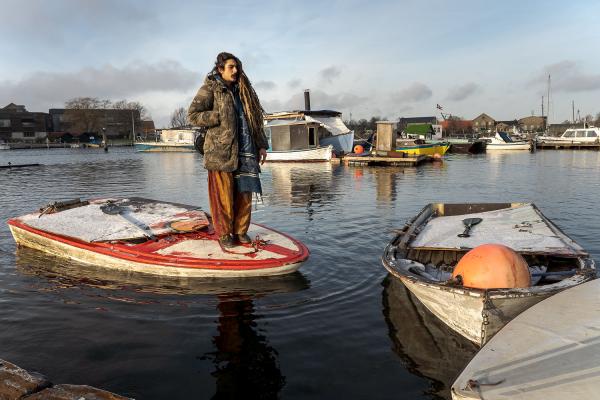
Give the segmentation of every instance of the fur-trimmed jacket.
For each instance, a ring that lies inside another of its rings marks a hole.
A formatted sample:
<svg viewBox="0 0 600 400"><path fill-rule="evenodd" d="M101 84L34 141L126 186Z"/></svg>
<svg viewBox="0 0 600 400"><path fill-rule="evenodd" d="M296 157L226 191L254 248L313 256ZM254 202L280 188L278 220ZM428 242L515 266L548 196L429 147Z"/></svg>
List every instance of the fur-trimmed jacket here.
<svg viewBox="0 0 600 400"><path fill-rule="evenodd" d="M238 167L238 151L237 118L234 103L233 94L220 79L217 79L215 75L209 74L195 96L188 110L188 117L193 125L208 128L204 144L204 167L208 170L215 170L227 172L234 172ZM257 153L260 148L268 149L268 142L263 130L259 132L251 132Z"/></svg>

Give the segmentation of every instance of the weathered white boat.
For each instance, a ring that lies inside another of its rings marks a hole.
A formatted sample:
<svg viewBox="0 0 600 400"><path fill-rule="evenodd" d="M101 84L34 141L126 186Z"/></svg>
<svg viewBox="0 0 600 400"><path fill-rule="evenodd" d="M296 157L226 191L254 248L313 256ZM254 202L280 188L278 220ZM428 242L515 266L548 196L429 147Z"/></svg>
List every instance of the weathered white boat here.
<svg viewBox="0 0 600 400"><path fill-rule="evenodd" d="M453 400L475 399L498 400L502 399L553 400L585 400L598 398L600 391L600 317L598 313L600 306L600 281L596 280L564 291L531 307L509 323L480 350L454 382L451 392Z"/></svg>
<svg viewBox="0 0 600 400"><path fill-rule="evenodd" d="M333 145L321 146L318 134L319 124L314 122L300 121L290 121L274 120L268 121L265 125L265 132L269 142L269 146L267 158L267 162L279 161L304 162L329 161L332 157Z"/></svg>
<svg viewBox="0 0 600 400"><path fill-rule="evenodd" d="M386 248L382 260L383 264L390 273L401 280L414 295L435 315L460 334L481 346L509 321L517 315L534 304L563 290L596 278L595 263L585 251L544 216L533 204L523 203L475 204L448 204L438 203L428 205L402 229ZM528 264L532 275L532 286L525 288L501 289L477 289L460 286L450 279L454 268L462 256L473 248L486 243L496 243L508 246L524 257ZM458 237L464 228L462 221L467 218L481 218L482 222L474 227L469 237Z"/></svg>
<svg viewBox="0 0 600 400"><path fill-rule="evenodd" d="M503 150L526 150L530 151L535 148L535 142L519 141L514 141L507 133L503 132L497 132L495 136L490 138L481 138L487 142L486 147L486 151Z"/></svg>
<svg viewBox="0 0 600 400"><path fill-rule="evenodd" d="M54 255L117 270L137 272L156 275L186 277L240 277L282 275L296 271L309 255L308 249L300 242L286 235L261 225L251 224L248 234L255 239L251 245L239 245L231 249L224 249L219 245L218 238L212 227L210 217L197 207L139 198L124 199L104 199L55 203L36 212L8 220L9 227L18 245L34 248Z"/></svg>
<svg viewBox="0 0 600 400"><path fill-rule="evenodd" d="M348 153L352 152L354 141L354 131L350 130L344 123L340 112L329 110L312 110L309 109L300 111L280 112L269 114L265 116L265 126L267 127L302 123L310 125L312 135L314 136L313 141L323 147L332 145L334 150L337 154Z"/></svg>
<svg viewBox="0 0 600 400"><path fill-rule="evenodd" d="M5 143L0 143L0 150L10 150L11 148L9 144Z"/></svg>

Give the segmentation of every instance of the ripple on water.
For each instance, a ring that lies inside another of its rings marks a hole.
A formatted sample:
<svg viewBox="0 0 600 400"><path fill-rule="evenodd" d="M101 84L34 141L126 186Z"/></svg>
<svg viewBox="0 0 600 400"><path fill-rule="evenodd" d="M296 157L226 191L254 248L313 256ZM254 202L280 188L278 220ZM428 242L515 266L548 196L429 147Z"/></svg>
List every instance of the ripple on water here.
<svg viewBox="0 0 600 400"><path fill-rule="evenodd" d="M188 398L191 392L225 396L242 389L247 397L260 392L267 397L397 398L401 387L403 398L448 398L449 376L470 358L470 349L416 303L397 281L390 281L379 259L394 230L431 202L490 202L531 201L596 258L600 253L600 240L594 231L600 220L594 206L600 191L600 152L538 152L448 156L443 163L427 164L417 169L334 166L327 164L266 164L262 177L265 198L255 206L253 220L292 235L309 246L312 255L296 275L270 279L215 281L155 278L123 273L55 258L33 250L16 249L6 224L0 226L0 321L4 322L0 335L4 358L50 375L54 381L90 384L145 399ZM3 189L0 211L1 220L30 212L50 201L80 197L141 196L208 207L205 172L198 154L138 154L126 149L112 149L107 153L86 149L44 151L0 152L0 163L43 163L44 167L0 172ZM455 365L441 365L437 353L454 355Z"/></svg>

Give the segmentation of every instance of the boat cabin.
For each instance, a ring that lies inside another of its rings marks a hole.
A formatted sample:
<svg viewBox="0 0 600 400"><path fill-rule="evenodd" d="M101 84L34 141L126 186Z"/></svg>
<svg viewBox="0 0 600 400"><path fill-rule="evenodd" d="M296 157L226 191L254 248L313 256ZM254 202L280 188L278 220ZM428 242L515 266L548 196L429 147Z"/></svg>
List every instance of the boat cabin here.
<svg viewBox="0 0 600 400"><path fill-rule="evenodd" d="M320 124L316 122L300 121L289 121L273 120L267 122L264 129L269 142L270 151L281 151L302 150L313 149L319 147L319 140L318 131Z"/></svg>
<svg viewBox="0 0 600 400"><path fill-rule="evenodd" d="M600 128L592 127L587 128L568 129L561 135L560 140L566 140L576 142L598 142L600 138Z"/></svg>

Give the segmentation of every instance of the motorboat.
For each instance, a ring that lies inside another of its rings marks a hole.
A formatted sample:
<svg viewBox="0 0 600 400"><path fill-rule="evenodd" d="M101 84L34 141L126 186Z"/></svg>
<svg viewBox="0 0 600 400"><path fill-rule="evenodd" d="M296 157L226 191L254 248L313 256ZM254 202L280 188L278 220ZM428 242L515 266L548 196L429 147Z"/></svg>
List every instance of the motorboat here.
<svg viewBox="0 0 600 400"><path fill-rule="evenodd" d="M430 311L451 328L476 344L483 345L509 321L523 311L542 300L561 291L581 284L596 278L595 263L588 253L545 217L535 205L530 203L472 203L452 204L436 203L428 205L401 229L387 246L382 257L383 266L404 284ZM528 265L531 281L530 287L482 289L464 286L452 277L453 270L461 259L468 251L481 245L490 243L501 244L509 247L524 258ZM472 219L480 221L465 237L462 233L465 222Z"/></svg>
<svg viewBox="0 0 600 400"><path fill-rule="evenodd" d="M433 156L437 154L442 157L450 148L450 144L446 142L441 142L427 143L421 139L416 139L408 140L400 138L396 140L396 146L395 151L397 152L404 153L410 155L424 155Z"/></svg>
<svg viewBox="0 0 600 400"><path fill-rule="evenodd" d="M535 150L535 141L515 141L508 133L504 132L497 132L494 137L486 138L480 138L487 142L486 147L486 151L503 150L525 150L530 151Z"/></svg>
<svg viewBox="0 0 600 400"><path fill-rule="evenodd" d="M82 201L78 199L51 203L35 212L11 219L7 222L17 245L33 248L59 257L116 270L155 275L182 277L233 278L282 275L295 272L309 256L308 248L298 240L263 225L251 224L248 234L253 240L251 244L238 244L232 248L221 247L210 216L197 207L174 203L134 197L130 198L107 198Z"/></svg>
<svg viewBox="0 0 600 400"><path fill-rule="evenodd" d="M538 136L537 140L544 143L566 143L577 144L581 143L586 144L596 144L600 142L600 128L596 127L588 127L586 128L572 128L568 129L560 136Z"/></svg>

